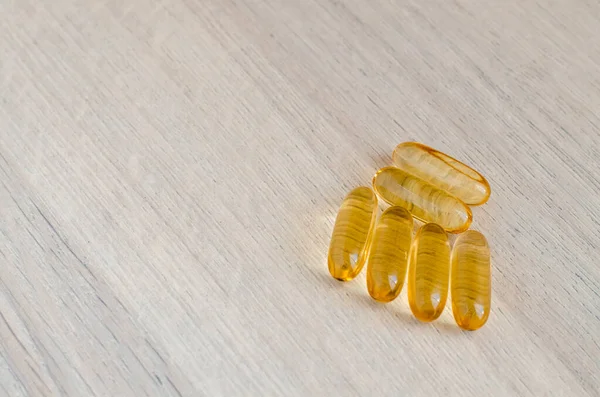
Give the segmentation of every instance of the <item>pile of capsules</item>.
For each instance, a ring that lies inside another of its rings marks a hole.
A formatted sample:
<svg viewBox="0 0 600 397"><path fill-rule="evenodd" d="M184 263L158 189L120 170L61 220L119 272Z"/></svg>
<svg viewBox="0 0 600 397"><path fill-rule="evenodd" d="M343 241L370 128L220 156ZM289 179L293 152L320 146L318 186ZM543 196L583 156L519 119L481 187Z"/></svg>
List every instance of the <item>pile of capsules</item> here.
<svg viewBox="0 0 600 397"><path fill-rule="evenodd" d="M491 283L490 250L485 237L479 231L469 230L473 215L468 205L481 205L487 201L491 192L489 184L481 174L458 160L420 143L406 142L397 146L392 155L394 166L381 168L373 177L372 188L359 187L351 191L342 203L334 225L328 256L329 271L336 280L348 281L356 277L367 262L367 286L370 297L381 302L390 302L399 295L403 287L408 269L408 297L411 310L417 319L427 322L437 319L445 308L449 289L454 318L458 326L466 330L476 330L485 324L489 315L491 303ZM377 220L378 196L390 205ZM413 240L413 218L426 223L419 228ZM460 233L451 249L447 233Z"/></svg>

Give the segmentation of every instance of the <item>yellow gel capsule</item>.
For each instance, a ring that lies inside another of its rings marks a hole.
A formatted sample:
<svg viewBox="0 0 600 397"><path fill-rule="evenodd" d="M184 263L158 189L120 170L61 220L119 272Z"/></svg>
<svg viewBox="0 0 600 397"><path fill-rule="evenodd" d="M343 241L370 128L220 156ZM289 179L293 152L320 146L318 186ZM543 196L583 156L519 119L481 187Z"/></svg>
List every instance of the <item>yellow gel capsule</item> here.
<svg viewBox="0 0 600 397"><path fill-rule="evenodd" d="M395 299L400 293L404 284L413 230L413 217L405 208L395 206L387 209L382 215L376 225L368 258L367 273L367 285L370 296L376 300L383 302L389 302Z"/></svg>
<svg viewBox="0 0 600 397"><path fill-rule="evenodd" d="M489 316L491 304L491 277L490 250L486 239L479 231L470 230L457 238L452 251L451 292L453 314L456 322L460 327L466 330L477 330L485 324Z"/></svg>
<svg viewBox="0 0 600 397"><path fill-rule="evenodd" d="M337 216L333 230L328 256L328 265L331 275L338 280L347 281L352 279L358 275L365 263L368 253L370 239L377 212L377 197L369 187L358 187L350 192L343 201Z"/></svg>
<svg viewBox="0 0 600 397"><path fill-rule="evenodd" d="M480 205L487 201L491 193L490 185L480 173L461 162L445 154L427 146L416 142L406 142L397 146L394 151L392 157L394 164L398 167L453 195L465 203L471 205Z"/></svg>
<svg viewBox="0 0 600 397"><path fill-rule="evenodd" d="M403 207L410 211L415 218L424 222L430 222L440 224L447 232L458 233L468 229L472 221L472 214L470 208L460 200L446 192L407 172L395 167L384 167L377 172L373 179L373 186L375 191L382 199L390 204Z"/></svg>
<svg viewBox="0 0 600 397"><path fill-rule="evenodd" d="M435 320L442 314L447 300L450 271L450 247L448 236L442 227L433 223L427 223L418 230L411 248L409 260L408 287L408 299L411 310L415 317L421 321L428 322Z"/></svg>

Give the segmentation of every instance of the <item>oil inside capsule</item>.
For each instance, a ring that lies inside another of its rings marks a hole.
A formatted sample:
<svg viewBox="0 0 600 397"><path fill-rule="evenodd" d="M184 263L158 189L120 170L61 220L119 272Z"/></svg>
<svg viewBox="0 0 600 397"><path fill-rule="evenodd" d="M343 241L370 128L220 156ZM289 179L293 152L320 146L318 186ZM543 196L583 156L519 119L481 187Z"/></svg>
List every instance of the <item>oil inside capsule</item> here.
<svg viewBox="0 0 600 397"><path fill-rule="evenodd" d="M373 179L373 187L375 191L382 199L390 204L403 207L412 213L414 217L424 222L430 222L440 224L447 232L458 233L468 229L472 221L472 214L470 208L460 200L446 192L403 170L395 167L384 167L377 172Z"/></svg>
<svg viewBox="0 0 600 397"><path fill-rule="evenodd" d="M417 142L406 142L398 145L395 149L392 156L393 161L396 166L455 196L468 205L480 205L487 201L491 193L490 185L487 181L479 172L459 161L439 151Z"/></svg>
<svg viewBox="0 0 600 397"><path fill-rule="evenodd" d="M442 314L446 304L449 286L450 266L450 255L451 251L448 236L442 227L433 223L429 223L422 226L418 231L413 242L410 253L408 280L408 299L411 310L415 317L421 321L428 322L435 320Z"/></svg>
<svg viewBox="0 0 600 397"><path fill-rule="evenodd" d="M338 280L347 281L352 279L358 275L365 263L368 252L370 239L377 212L377 197L369 187L358 187L350 192L345 198L340 207L334 226L328 254L328 267L332 276Z"/></svg>
<svg viewBox="0 0 600 397"><path fill-rule="evenodd" d="M477 330L485 324L489 316L491 304L491 277L490 250L486 239L479 231L469 230L457 238L452 251L451 292L453 314L456 322L460 327L466 330Z"/></svg>
<svg viewBox="0 0 600 397"><path fill-rule="evenodd" d="M367 286L370 296L381 302L389 302L395 299L401 291L404 284L413 229L413 217L405 208L394 206L384 211L375 228L368 258L367 271Z"/></svg>

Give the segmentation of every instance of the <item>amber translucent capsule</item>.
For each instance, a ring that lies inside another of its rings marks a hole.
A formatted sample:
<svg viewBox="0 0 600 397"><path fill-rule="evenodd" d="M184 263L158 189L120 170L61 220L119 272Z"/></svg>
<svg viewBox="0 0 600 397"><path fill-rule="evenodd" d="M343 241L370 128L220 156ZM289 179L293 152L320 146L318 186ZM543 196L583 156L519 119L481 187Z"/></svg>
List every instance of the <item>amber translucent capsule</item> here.
<svg viewBox="0 0 600 397"><path fill-rule="evenodd" d="M383 302L389 302L395 299L401 291L404 284L413 230L413 217L405 208L395 206L387 209L382 215L376 225L368 258L367 271L367 285L369 294L376 300Z"/></svg>
<svg viewBox="0 0 600 397"><path fill-rule="evenodd" d="M350 192L343 201L337 216L333 230L328 256L328 265L331 275L338 280L347 281L352 279L358 275L365 263L368 252L370 239L377 212L377 198L371 189L367 187L358 187Z"/></svg>
<svg viewBox="0 0 600 397"><path fill-rule="evenodd" d="M476 330L485 324L489 316L491 304L491 277L490 250L486 239L479 231L469 230L457 238L452 251L451 292L453 315L458 325L465 330Z"/></svg>
<svg viewBox="0 0 600 397"><path fill-rule="evenodd" d="M399 167L439 188L448 192L465 203L471 205L480 205L487 201L491 193L490 185L480 173L461 162L441 152L422 144L414 142L405 142L396 147L392 156L394 164Z"/></svg>
<svg viewBox="0 0 600 397"><path fill-rule="evenodd" d="M433 223L427 223L419 229L412 244L409 259L408 288L408 299L411 310L415 317L421 321L428 322L435 320L442 314L447 300L450 271L450 247L448 236L442 227Z"/></svg>
<svg viewBox="0 0 600 397"><path fill-rule="evenodd" d="M384 167L377 172L373 179L373 187L377 194L389 204L403 207L410 211L414 217L424 222L430 222L438 224L451 233L459 233L468 229L472 221L472 214L470 208L460 200L446 192L403 170L395 167Z"/></svg>

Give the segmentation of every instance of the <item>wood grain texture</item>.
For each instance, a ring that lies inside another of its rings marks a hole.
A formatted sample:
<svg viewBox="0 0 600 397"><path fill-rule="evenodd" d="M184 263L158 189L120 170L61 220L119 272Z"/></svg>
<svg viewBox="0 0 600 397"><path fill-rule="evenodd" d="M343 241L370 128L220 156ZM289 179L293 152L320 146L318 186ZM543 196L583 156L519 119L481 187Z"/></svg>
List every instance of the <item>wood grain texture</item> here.
<svg viewBox="0 0 600 397"><path fill-rule="evenodd" d="M596 396L600 395L600 172L600 35L600 7L596 1L506 1L274 0L55 1L1 0L0 11L0 394L7 396L284 396L369 395ZM434 324L421 324L410 315L405 292L390 305L375 304L368 296L363 275L344 285L327 275L326 253L335 214L343 196L355 186L368 183L377 168L388 164L396 143L418 140L464 161L486 175L493 189L488 204L474 209L474 227L485 234L492 248L493 300L489 323L475 334L459 331L447 310Z"/></svg>

